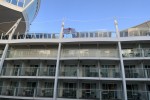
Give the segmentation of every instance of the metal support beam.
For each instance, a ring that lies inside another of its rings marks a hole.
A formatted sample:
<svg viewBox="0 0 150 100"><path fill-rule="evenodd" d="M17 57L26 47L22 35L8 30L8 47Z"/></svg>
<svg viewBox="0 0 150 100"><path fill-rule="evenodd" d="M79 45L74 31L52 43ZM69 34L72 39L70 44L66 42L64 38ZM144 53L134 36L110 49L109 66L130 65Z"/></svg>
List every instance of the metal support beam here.
<svg viewBox="0 0 150 100"><path fill-rule="evenodd" d="M0 74L2 71L2 69L5 58L7 54L7 49L8 51L9 44L6 44L5 48L2 55L0 63Z"/></svg>
<svg viewBox="0 0 150 100"><path fill-rule="evenodd" d="M9 30L5 35L9 35L9 40L11 40L13 35L19 24L22 18L18 19L17 21Z"/></svg>
<svg viewBox="0 0 150 100"><path fill-rule="evenodd" d="M58 51L57 56L56 69L55 76L54 89L53 96L53 100L57 100L57 95L58 89L57 91L58 79L59 69L60 61L61 47L62 43L61 45L61 41L59 41ZM59 39L61 40L63 36L64 22L63 20L62 25Z"/></svg>
<svg viewBox="0 0 150 100"><path fill-rule="evenodd" d="M123 92L124 100L127 100L127 93L126 86L125 73L124 64L122 54L121 44L120 39L120 34L118 26L118 23L116 19L115 18L114 22L116 30L116 33L118 40L119 54L121 66L122 77L123 87Z"/></svg>
<svg viewBox="0 0 150 100"><path fill-rule="evenodd" d="M7 35L9 35L9 40L7 41L11 40L13 35L15 31L18 26L18 25L20 22L22 18L18 19L16 23L12 26L6 34ZM1 58L0 65L0 73L1 73L4 61L7 54L8 49L9 45L9 43L7 43L5 47Z"/></svg>

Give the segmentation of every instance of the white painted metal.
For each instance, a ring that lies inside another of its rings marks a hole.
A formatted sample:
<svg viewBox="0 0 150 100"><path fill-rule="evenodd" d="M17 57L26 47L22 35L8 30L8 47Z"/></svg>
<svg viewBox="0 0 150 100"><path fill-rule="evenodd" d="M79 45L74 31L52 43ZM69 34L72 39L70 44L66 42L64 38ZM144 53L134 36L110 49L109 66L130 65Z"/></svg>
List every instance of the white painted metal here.
<svg viewBox="0 0 150 100"><path fill-rule="evenodd" d="M54 88L53 96L53 100L57 100L57 92L58 78L59 71L60 61L61 47L61 46L62 45L60 41L59 43L57 56L56 67L55 75ZM62 39L63 35L64 26L64 22L63 20L62 25L59 39Z"/></svg>
<svg viewBox="0 0 150 100"><path fill-rule="evenodd" d="M6 34L7 35L9 35L9 40L11 40L13 35L15 31L18 26L18 25L20 22L22 18L18 19L17 21L10 29ZM9 45L8 43L7 43L3 52L0 63L0 72L1 72L5 58L6 57Z"/></svg>
<svg viewBox="0 0 150 100"><path fill-rule="evenodd" d="M120 34L118 26L118 23L116 19L115 18L114 22L116 30L116 33L118 40L119 54L121 66L122 77L123 87L123 92L124 100L127 100L127 93L126 84L125 73L124 64L122 56L122 52L120 38Z"/></svg>

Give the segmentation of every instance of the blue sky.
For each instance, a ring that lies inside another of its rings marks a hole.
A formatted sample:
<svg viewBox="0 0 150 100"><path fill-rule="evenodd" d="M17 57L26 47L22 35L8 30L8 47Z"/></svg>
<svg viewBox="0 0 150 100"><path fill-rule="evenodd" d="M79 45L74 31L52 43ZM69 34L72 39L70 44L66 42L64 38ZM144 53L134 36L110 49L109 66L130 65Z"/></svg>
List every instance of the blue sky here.
<svg viewBox="0 0 150 100"><path fill-rule="evenodd" d="M114 27L113 18L116 17L118 21L120 30L139 24L148 20L150 20L150 0L41 0L41 5L40 10L36 18L33 22L30 27L30 32L60 32L61 23L63 18L65 18L65 27L71 27L76 29L76 31L87 31L106 30L115 30Z"/></svg>

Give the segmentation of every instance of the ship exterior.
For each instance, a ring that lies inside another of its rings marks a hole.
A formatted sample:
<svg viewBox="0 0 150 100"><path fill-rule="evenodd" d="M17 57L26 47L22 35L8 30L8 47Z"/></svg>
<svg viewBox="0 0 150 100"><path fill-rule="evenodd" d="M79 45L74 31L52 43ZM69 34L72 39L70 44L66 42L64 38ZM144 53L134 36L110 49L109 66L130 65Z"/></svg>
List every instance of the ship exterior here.
<svg viewBox="0 0 150 100"><path fill-rule="evenodd" d="M3 16L0 20L1 23L11 21L12 23L0 25L1 32L0 39L0 100L150 100L150 21L145 22L136 26L120 31L119 31L117 22L115 19L114 24L116 31L105 31L81 32L71 31L71 28L64 28L64 23L63 21L60 33L29 33L27 32L29 25L37 14L40 4L40 0L0 0L0 16ZM27 12L34 7L35 9L32 14ZM10 15L15 17L10 18ZM68 31L70 32L64 32L64 30ZM4 11L6 13L1 13Z"/></svg>

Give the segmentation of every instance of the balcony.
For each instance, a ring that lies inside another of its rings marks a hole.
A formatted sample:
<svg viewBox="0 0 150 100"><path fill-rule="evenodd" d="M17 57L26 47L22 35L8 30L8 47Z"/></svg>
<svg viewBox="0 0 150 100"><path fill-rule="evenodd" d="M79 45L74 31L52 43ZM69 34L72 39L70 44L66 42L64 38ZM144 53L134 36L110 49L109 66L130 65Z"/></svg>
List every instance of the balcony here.
<svg viewBox="0 0 150 100"><path fill-rule="evenodd" d="M18 89L17 87L18 93L17 95L20 96L31 97L35 96L36 90L36 88L28 87L19 87Z"/></svg>
<svg viewBox="0 0 150 100"><path fill-rule="evenodd" d="M128 90L127 93L128 100L149 100L150 98L150 92L148 91L142 91L132 90Z"/></svg>
<svg viewBox="0 0 150 100"><path fill-rule="evenodd" d="M99 90L97 89L81 89L79 90L81 94L81 97L78 98L85 99L98 99L99 97L98 98L97 93L99 93Z"/></svg>
<svg viewBox="0 0 150 100"><path fill-rule="evenodd" d="M8 87L2 86L4 87L0 87L1 92L0 90L2 96L20 96L33 97L35 92L35 89L34 88L24 87L14 87L6 86Z"/></svg>
<svg viewBox="0 0 150 100"><path fill-rule="evenodd" d="M9 67L11 68L3 68L2 70L2 74L0 75L5 76L37 76L37 75L39 68L35 67L31 67L21 68L13 68Z"/></svg>
<svg viewBox="0 0 150 100"><path fill-rule="evenodd" d="M73 99L77 98L76 95L77 97L76 92L77 94L77 89L71 88L61 88L63 89L58 89L58 98L75 98Z"/></svg>
<svg viewBox="0 0 150 100"><path fill-rule="evenodd" d="M58 39L59 37L59 33L48 33L50 34L44 33L28 33L25 35L26 34L15 35L14 34L12 38L15 39ZM5 38L8 39L8 35L7 37L4 37L5 40Z"/></svg>
<svg viewBox="0 0 150 100"><path fill-rule="evenodd" d="M77 69L76 65L72 65L74 66L69 67L71 66L64 67L60 67L59 72L59 76L62 77L78 77L76 76L81 77L94 77L111 78L118 78L122 77L120 75L120 69L118 68L100 68L100 77L99 74L99 68L97 67L92 67L92 64L91 67L81 67L81 70L79 67L79 71L77 74ZM42 68L36 67L22 67L24 68L16 67L4 67L2 70L1 76L43 76L47 77L45 76L50 76L54 77L55 75L55 73L56 67L40 67ZM150 69L146 68L148 69L144 69L144 73L148 76L146 77L150 77ZM140 70L141 72L141 69Z"/></svg>
<svg viewBox="0 0 150 100"><path fill-rule="evenodd" d="M37 97L53 97L53 88L37 88Z"/></svg>
<svg viewBox="0 0 150 100"><path fill-rule="evenodd" d="M25 67L27 68L22 68L20 75L21 76L37 76L37 74L38 68L36 67Z"/></svg>
<svg viewBox="0 0 150 100"><path fill-rule="evenodd" d="M78 57L79 57L79 50L77 49L63 49L61 53L61 57L64 58L73 57L71 58Z"/></svg>
<svg viewBox="0 0 150 100"><path fill-rule="evenodd" d="M57 56L57 50L54 49L52 50L36 49L15 49L17 50L12 50L8 51L7 59L8 58L38 58L36 57L43 58L56 58Z"/></svg>
<svg viewBox="0 0 150 100"><path fill-rule="evenodd" d="M60 67L60 72L59 76L70 77L77 77L77 67L62 67L61 69Z"/></svg>
<svg viewBox="0 0 150 100"><path fill-rule="evenodd" d="M10 96L15 96L17 91L16 87L11 87L9 86L5 87L7 86L3 87L0 87L0 91L1 95Z"/></svg>
<svg viewBox="0 0 150 100"><path fill-rule="evenodd" d="M3 68L2 71L1 75L4 76L19 76L20 74L21 69L19 68L15 68L11 67L13 68L9 67L11 68Z"/></svg>
<svg viewBox="0 0 150 100"><path fill-rule="evenodd" d="M55 72L56 68L54 67L43 67L38 69L39 71L39 76L55 76Z"/></svg>
<svg viewBox="0 0 150 100"><path fill-rule="evenodd" d="M149 78L150 76L150 69L148 68L125 68L125 74L126 78Z"/></svg>
<svg viewBox="0 0 150 100"><path fill-rule="evenodd" d="M66 33L68 34L64 34L64 37L67 38L112 38L116 37L116 33L111 31L97 31L93 32L78 32L71 34Z"/></svg>
<svg viewBox="0 0 150 100"><path fill-rule="evenodd" d="M118 68L102 68L100 69L101 73L100 71L101 77L106 78L121 78L121 76L120 69Z"/></svg>
<svg viewBox="0 0 150 100"><path fill-rule="evenodd" d="M130 28L130 29L123 31L120 32L120 36L123 37L130 37L143 36L150 36L150 31L147 27L147 29L141 28L142 29L138 28Z"/></svg>
<svg viewBox="0 0 150 100"><path fill-rule="evenodd" d="M144 57L150 57L150 49L149 48L145 48L144 50L143 48L144 53Z"/></svg>
<svg viewBox="0 0 150 100"><path fill-rule="evenodd" d="M82 67L82 71L81 74L82 72L82 77L99 77L99 71L98 67Z"/></svg>
<svg viewBox="0 0 150 100"><path fill-rule="evenodd" d="M58 98L62 98L79 99L92 99L109 100L123 100L120 98L124 97L122 95L122 91L120 90L101 90L92 88L86 89L69 88L60 88L56 91L58 92L57 96ZM1 87L0 88L0 95L3 96L26 97L32 97L39 98L37 97L44 98L53 98L53 88L48 88L32 87L14 87L6 86L8 87L3 86ZM133 93L127 92L130 93L129 97L127 98L133 98L133 96L135 93L134 91ZM139 91L137 92L141 93L141 98L145 95L143 94L142 94L143 93ZM144 93L148 95L149 94L150 96L150 92L146 92L148 91L144 92ZM137 100L149 100L147 99L136 99ZM146 97L147 96L143 97L146 98ZM134 99L132 99L132 100L136 100Z"/></svg>
<svg viewBox="0 0 150 100"><path fill-rule="evenodd" d="M92 99L96 100L94 99L98 100L96 99L101 100L122 100L123 96L123 94L121 90L107 90L91 89L75 89L77 88L73 89L69 88L68 89L62 88L63 89L58 89L58 98L65 98L80 99L90 99L94 100Z"/></svg>
<svg viewBox="0 0 150 100"><path fill-rule="evenodd" d="M101 97L102 95L101 100L122 100L123 96L123 94L121 90L102 90L101 93Z"/></svg>
<svg viewBox="0 0 150 100"><path fill-rule="evenodd" d="M11 96L26 97L42 97L46 98L49 97L53 97L53 88L39 88L25 87L11 87L7 86L9 87L2 86L4 87L0 87L0 95L3 96Z"/></svg>
<svg viewBox="0 0 150 100"><path fill-rule="evenodd" d="M118 58L119 55L117 54L119 53L117 49L100 49L99 54L100 52L100 57L109 57Z"/></svg>
<svg viewBox="0 0 150 100"><path fill-rule="evenodd" d="M137 49L123 49L122 51L122 55L124 58L128 58L141 57L150 57L150 49L148 48L141 48Z"/></svg>
<svg viewBox="0 0 150 100"><path fill-rule="evenodd" d="M106 58L104 57L109 58L109 57L112 58L118 58L118 50L116 49L79 49L81 50L77 49L63 49L62 51L61 58L78 58L91 57L98 58L102 57Z"/></svg>
<svg viewBox="0 0 150 100"><path fill-rule="evenodd" d="M122 56L125 58L140 57L143 57L142 50L143 49L126 49L122 50Z"/></svg>

